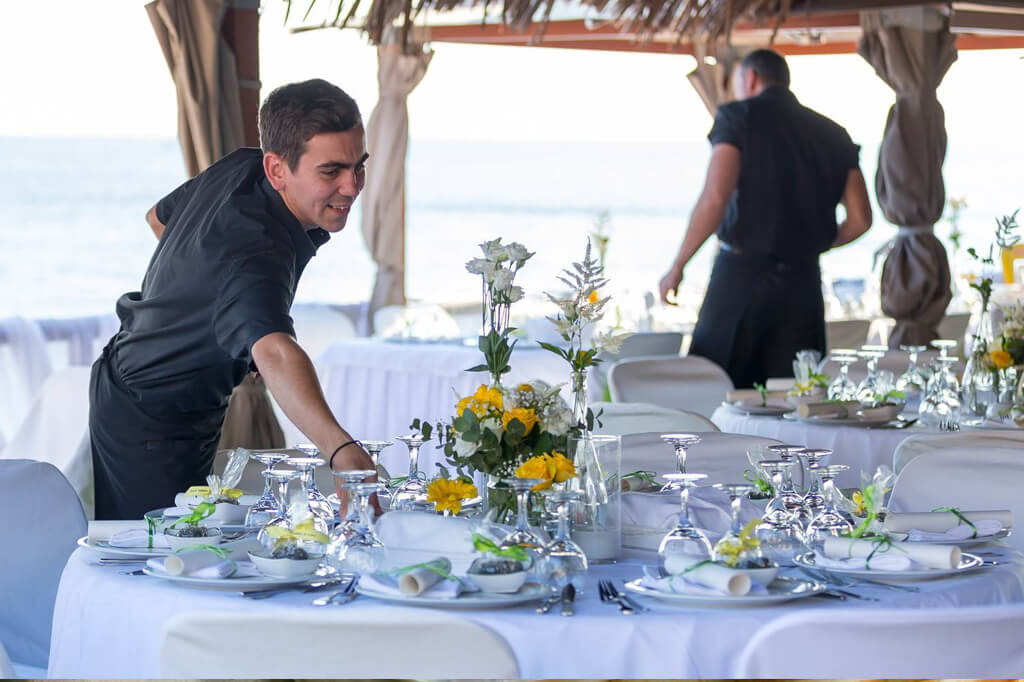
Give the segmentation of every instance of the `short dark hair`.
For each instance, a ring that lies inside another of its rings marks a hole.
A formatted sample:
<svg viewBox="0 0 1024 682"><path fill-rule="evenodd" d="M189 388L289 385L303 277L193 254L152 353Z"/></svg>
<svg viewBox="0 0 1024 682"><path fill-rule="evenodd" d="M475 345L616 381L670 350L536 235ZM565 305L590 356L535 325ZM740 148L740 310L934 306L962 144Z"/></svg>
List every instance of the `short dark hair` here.
<svg viewBox="0 0 1024 682"><path fill-rule="evenodd" d="M741 62L741 68L754 71L766 85L775 85L790 88L790 72L784 57L779 53L769 49L758 49L748 54Z"/></svg>
<svg viewBox="0 0 1024 682"><path fill-rule="evenodd" d="M322 79L313 79L278 87L272 91L260 108L259 117L260 144L263 152L272 152L282 157L293 171L297 167L300 158L305 151L307 141L319 133L345 132L362 124L361 115L357 104L349 95L336 86Z"/></svg>

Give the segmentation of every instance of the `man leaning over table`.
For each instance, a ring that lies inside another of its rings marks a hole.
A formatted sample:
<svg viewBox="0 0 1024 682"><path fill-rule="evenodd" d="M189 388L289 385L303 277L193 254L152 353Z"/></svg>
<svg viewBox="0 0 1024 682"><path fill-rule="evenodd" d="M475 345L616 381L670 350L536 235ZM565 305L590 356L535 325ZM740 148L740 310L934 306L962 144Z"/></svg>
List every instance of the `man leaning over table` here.
<svg viewBox="0 0 1024 682"><path fill-rule="evenodd" d="M285 413L331 462L333 469L374 468L369 457L334 417L326 403L310 359L295 340L289 311L301 272L320 246L345 227L349 212L364 183L367 158L364 130L357 103L342 90L321 79L281 86L268 96L259 111L260 149L245 148L234 151L163 198L147 212L146 219L159 241L138 292L125 293L115 306L122 325L93 367L90 385L90 435L95 476L96 519L136 519L152 508L172 504L175 494L203 481L211 471L228 398L250 370L258 371Z"/></svg>
<svg viewBox="0 0 1024 682"><path fill-rule="evenodd" d="M696 204L677 257L659 284L662 301L679 289L685 266L709 236L717 232L720 246L693 335L690 354L706 357L723 367L737 387L749 387L770 377L790 376L795 352L806 348L826 352L824 309L818 254L851 242L868 230L873 219L864 180L858 165L859 148L840 125L800 104L789 89L790 73L784 58L772 50L756 50L742 60L732 78L737 101L719 106L709 138L713 149L703 191ZM837 226L836 207L843 203L846 219Z"/></svg>

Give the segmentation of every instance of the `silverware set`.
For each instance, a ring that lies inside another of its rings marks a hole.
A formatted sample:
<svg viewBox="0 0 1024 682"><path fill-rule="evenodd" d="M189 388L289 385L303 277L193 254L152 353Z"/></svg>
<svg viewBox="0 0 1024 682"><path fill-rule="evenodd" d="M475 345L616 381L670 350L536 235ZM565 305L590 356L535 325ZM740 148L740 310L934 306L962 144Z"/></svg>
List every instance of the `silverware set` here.
<svg viewBox="0 0 1024 682"><path fill-rule="evenodd" d="M823 582L835 587L842 588L855 587L859 585L867 585L905 592L916 593L920 591L920 587L893 583L889 583L860 578L852 578L842 577L826 571L817 571L804 567L800 567L800 571L815 580ZM877 601L877 599L864 597L859 594L854 597Z"/></svg>
<svg viewBox="0 0 1024 682"><path fill-rule="evenodd" d="M938 427L940 431L945 432L956 432L960 431L960 426L959 422L953 419L948 418L940 420Z"/></svg>
<svg viewBox="0 0 1024 682"><path fill-rule="evenodd" d="M611 580L600 580L598 584L599 590L599 596L602 602L617 605L620 611L624 615L633 615L637 613L641 613L649 610L617 589Z"/></svg>
<svg viewBox="0 0 1024 682"><path fill-rule="evenodd" d="M331 605L343 605L348 603L355 599L358 595L355 589L358 582L358 575L351 578L343 588L325 596L316 598L312 601L312 605L319 607Z"/></svg>
<svg viewBox="0 0 1024 682"><path fill-rule="evenodd" d="M297 590L306 593L317 592L340 584L345 581L353 582L354 576L350 574L334 577L282 587L254 590L242 591L237 594L245 598L259 600L268 598L283 593L292 592Z"/></svg>

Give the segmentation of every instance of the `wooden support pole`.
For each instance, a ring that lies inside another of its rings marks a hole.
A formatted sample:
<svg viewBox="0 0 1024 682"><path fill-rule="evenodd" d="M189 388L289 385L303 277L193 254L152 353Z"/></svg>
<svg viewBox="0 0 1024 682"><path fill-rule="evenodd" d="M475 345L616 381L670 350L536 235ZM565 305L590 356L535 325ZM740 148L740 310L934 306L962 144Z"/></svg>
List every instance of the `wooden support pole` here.
<svg viewBox="0 0 1024 682"><path fill-rule="evenodd" d="M242 110L245 141L246 146L259 147L258 116L260 101L259 58L259 0L229 0L222 27L222 34L235 55Z"/></svg>

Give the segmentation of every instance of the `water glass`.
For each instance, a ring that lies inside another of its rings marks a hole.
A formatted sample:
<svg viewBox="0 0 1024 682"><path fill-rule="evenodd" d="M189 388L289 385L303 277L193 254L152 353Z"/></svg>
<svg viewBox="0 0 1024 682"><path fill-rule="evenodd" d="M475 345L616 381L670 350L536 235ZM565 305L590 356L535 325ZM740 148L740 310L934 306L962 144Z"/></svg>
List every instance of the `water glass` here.
<svg viewBox="0 0 1024 682"><path fill-rule="evenodd" d="M668 565L674 557L684 556L701 560L710 559L712 555L712 547L706 535L699 529L692 525L688 515L688 505L689 489L699 481L707 478L707 474L667 474L662 477L680 490L680 512L676 527L662 538L658 551L659 563L662 569L670 570Z"/></svg>
<svg viewBox="0 0 1024 682"><path fill-rule="evenodd" d="M582 593L589 565L586 554L570 537L569 513L571 504L583 499L579 491L565 490L549 490L544 493L548 501L556 506L558 523L553 540L543 547L541 553L539 574L550 584L560 591L571 582L578 595Z"/></svg>
<svg viewBox="0 0 1024 682"><path fill-rule="evenodd" d="M328 562L339 571L363 574L373 573L382 566L387 556L387 550L375 531L369 508L370 497L384 488L382 483L353 482L343 484L343 488L353 497L353 506L358 509L358 522L346 533L334 537L327 550Z"/></svg>
<svg viewBox="0 0 1024 682"><path fill-rule="evenodd" d="M412 510L426 503L427 487L423 476L418 469L418 457L420 448L426 440L422 435L418 434L396 437L396 439L406 444L409 452L409 469L407 478L392 492L391 508L397 510Z"/></svg>
<svg viewBox="0 0 1024 682"><path fill-rule="evenodd" d="M263 494L249 509L244 523L247 529L259 529L278 514L279 509L272 490L272 481L269 475L274 469L275 465L287 459L288 455L282 452L264 451L266 452L250 452L248 456L265 466L262 473L265 481Z"/></svg>

